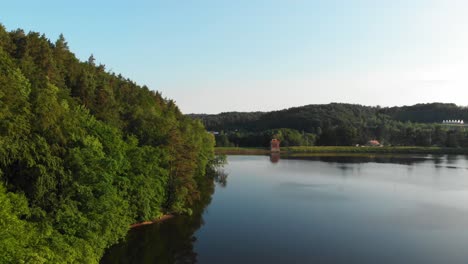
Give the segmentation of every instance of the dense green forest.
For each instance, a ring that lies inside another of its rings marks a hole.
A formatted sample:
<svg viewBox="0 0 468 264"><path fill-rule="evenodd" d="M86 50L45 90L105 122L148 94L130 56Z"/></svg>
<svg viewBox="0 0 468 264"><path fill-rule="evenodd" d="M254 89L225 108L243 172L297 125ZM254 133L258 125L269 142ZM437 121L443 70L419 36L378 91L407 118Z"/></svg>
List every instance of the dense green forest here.
<svg viewBox="0 0 468 264"><path fill-rule="evenodd" d="M141 86L119 75L106 71L105 66L96 64L92 56L85 62L78 60L70 50L63 36L54 42L39 33L16 30L9 32L0 24L0 263L97 263L103 254L104 250L124 237L132 223L153 219L166 213L191 213L192 204L200 198L201 186L206 186L207 173L214 159L214 137L205 130L202 123L183 115L174 103L145 86Z"/></svg>
<svg viewBox="0 0 468 264"><path fill-rule="evenodd" d="M452 147L468 147L468 127L442 125L442 121L446 119L453 120L468 120L468 108L454 105L441 103L419 104L411 106L383 108L349 104L332 103L323 105L310 105L269 112L232 112L215 115L197 114L189 115L193 118L202 120L207 129L216 132L216 146L225 147L237 146L244 147L267 147L272 137L276 137L282 141L281 146L309 146L314 145L351 146L357 144L365 144L372 139L376 139L385 145L400 146L429 146Z"/></svg>

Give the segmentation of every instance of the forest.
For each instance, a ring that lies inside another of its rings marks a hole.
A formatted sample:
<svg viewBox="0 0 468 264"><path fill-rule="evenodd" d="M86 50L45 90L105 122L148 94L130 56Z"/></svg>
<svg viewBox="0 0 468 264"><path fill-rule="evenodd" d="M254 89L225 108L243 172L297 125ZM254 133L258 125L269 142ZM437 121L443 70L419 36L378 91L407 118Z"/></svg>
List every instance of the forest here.
<svg viewBox="0 0 468 264"><path fill-rule="evenodd" d="M69 48L63 34L53 43L45 35L34 32L25 33L22 29L8 31L0 24L0 253L0 263L98 263L105 249L123 239L133 223L154 219L164 214L191 214L193 206L200 197L210 179L209 173L214 165L214 137L205 130L202 122L183 115L173 101L148 88L107 70L105 65L97 64L92 54L87 61L80 61Z"/></svg>
<svg viewBox="0 0 468 264"><path fill-rule="evenodd" d="M228 112L215 115L201 114L192 114L188 116L202 121L207 129L215 133L216 145L220 147L267 147L272 137L280 138L282 146L345 146L364 145L370 140L376 139L382 144L388 146L433 146L457 148L462 147L468 147L468 127L442 124L442 120L468 120L468 108L458 106L454 104L438 103L419 104L411 106L393 107L366 106L353 104L333 103L318 105L310 105L269 112Z"/></svg>

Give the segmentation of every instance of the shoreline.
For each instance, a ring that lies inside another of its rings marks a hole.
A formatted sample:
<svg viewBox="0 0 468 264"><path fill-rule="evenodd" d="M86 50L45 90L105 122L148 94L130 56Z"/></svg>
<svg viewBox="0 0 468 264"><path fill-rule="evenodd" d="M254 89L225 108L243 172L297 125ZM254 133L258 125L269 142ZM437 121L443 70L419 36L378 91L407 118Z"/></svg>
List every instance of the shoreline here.
<svg viewBox="0 0 468 264"><path fill-rule="evenodd" d="M170 214L165 214L167 215L162 215L161 217L154 219L150 221L145 221L137 223L136 223L130 225L130 229L136 228L139 227L163 222L173 218L176 215Z"/></svg>
<svg viewBox="0 0 468 264"><path fill-rule="evenodd" d="M389 155L392 154L432 154L445 155L449 154L462 155L468 155L468 148L452 148L430 147L401 146L393 147L363 147L341 146L296 146L294 147L283 147L280 152L272 152L275 153L292 156L305 155L309 156L316 155L344 155L385 154ZM255 148L233 147L215 147L215 154L234 155L268 155L272 153L268 148Z"/></svg>

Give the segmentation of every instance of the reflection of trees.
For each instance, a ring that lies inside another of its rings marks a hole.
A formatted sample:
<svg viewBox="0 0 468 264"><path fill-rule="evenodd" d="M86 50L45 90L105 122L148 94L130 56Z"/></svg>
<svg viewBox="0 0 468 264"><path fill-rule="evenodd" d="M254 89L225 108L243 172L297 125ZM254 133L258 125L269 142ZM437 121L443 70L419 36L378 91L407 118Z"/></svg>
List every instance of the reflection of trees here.
<svg viewBox="0 0 468 264"><path fill-rule="evenodd" d="M455 164L457 162L458 158L458 156L457 155L449 154L447 155L446 156L446 160L447 164Z"/></svg>
<svg viewBox="0 0 468 264"><path fill-rule="evenodd" d="M224 188L227 186L227 181L228 173L226 172L222 169L218 169L215 174L214 177L214 181L220 186Z"/></svg>
<svg viewBox="0 0 468 264"><path fill-rule="evenodd" d="M428 157L421 155L405 155L373 155L351 156L321 156L289 157L285 157L286 159L309 160L314 160L321 161L329 163L366 163L372 162L373 163L390 163L406 165L411 165L419 163L423 163L428 161ZM434 163L438 162L434 160Z"/></svg>
<svg viewBox="0 0 468 264"><path fill-rule="evenodd" d="M143 263L197 263L197 254L194 250L194 243L196 240L194 233L204 224L202 217L205 208L210 204L212 195L214 191L214 185L213 178L208 178L199 184L201 198L192 208L193 212L191 216L185 215L177 216L164 222L133 229L129 233L125 241L113 247L109 250L101 261L101 263Z"/></svg>

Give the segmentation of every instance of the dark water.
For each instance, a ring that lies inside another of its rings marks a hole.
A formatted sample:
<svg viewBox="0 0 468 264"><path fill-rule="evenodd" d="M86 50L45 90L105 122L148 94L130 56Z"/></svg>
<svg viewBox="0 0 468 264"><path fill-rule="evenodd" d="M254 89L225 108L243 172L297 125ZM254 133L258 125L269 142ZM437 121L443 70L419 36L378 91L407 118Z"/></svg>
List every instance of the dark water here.
<svg viewBox="0 0 468 264"><path fill-rule="evenodd" d="M217 184L212 199L206 197L196 210L193 217L178 217L163 223L135 229L129 233L127 241L110 249L101 263L364 263L468 263L468 159L462 156L361 157L330 157L302 159L280 159L261 156L229 156L229 164L225 169L228 174L227 180Z"/></svg>

